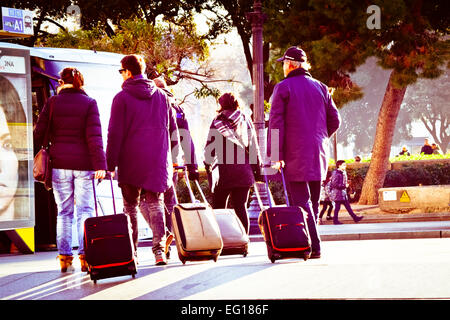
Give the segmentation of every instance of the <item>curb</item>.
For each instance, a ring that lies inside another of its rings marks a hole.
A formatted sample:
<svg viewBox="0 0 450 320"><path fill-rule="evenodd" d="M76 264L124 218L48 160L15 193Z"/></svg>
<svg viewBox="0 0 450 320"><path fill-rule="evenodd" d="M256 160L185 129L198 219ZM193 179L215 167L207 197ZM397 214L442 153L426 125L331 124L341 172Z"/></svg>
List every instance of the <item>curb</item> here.
<svg viewBox="0 0 450 320"><path fill-rule="evenodd" d="M357 240L393 239L437 238L450 238L450 221L423 221L421 222L393 222L373 223L345 224L337 226L333 225L319 225L319 232L321 241L334 241ZM262 234L251 234L250 238L252 242L264 241Z"/></svg>

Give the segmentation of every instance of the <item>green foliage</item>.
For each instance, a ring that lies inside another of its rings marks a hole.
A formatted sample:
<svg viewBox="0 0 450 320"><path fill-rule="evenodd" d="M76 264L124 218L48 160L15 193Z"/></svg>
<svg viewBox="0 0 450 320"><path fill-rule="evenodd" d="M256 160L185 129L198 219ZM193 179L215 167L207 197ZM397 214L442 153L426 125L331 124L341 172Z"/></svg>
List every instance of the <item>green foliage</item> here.
<svg viewBox="0 0 450 320"><path fill-rule="evenodd" d="M443 185L450 184L450 163L436 163L435 164L425 165L416 165L412 164L403 168L394 170L389 170L387 171L383 187L400 187L426 185ZM347 174L350 182L350 186L355 193L355 201L358 201L362 188L363 183L369 167L351 168L347 167Z"/></svg>
<svg viewBox="0 0 450 320"><path fill-rule="evenodd" d="M445 155L439 154L435 154L427 155L423 153L419 154L414 154L410 156L405 156L407 155L393 157L388 160L391 162L404 161L423 160L433 160L446 159L450 159L450 153L444 154Z"/></svg>
<svg viewBox="0 0 450 320"><path fill-rule="evenodd" d="M205 41L196 32L192 24L187 22L183 25L179 26L168 23L159 23L155 25L142 19L135 18L133 19L121 20L116 33L110 37L106 32L101 25L96 26L89 30L78 30L70 32L60 32L54 36L50 36L39 45L54 47L60 47L95 50L128 54L137 53L143 56L147 64L147 72L149 73L155 70L160 74L165 74L167 79L172 80L167 84L173 84L177 82L185 76L182 69L181 64L187 60L197 62L201 62L207 59L209 52L209 48Z"/></svg>
<svg viewBox="0 0 450 320"><path fill-rule="evenodd" d="M221 94L219 89L215 88L208 87L207 85L203 84L200 88L196 88L194 91L194 96L199 99L200 98L206 98L210 96L215 97L213 98L218 99L219 98Z"/></svg>
<svg viewBox="0 0 450 320"><path fill-rule="evenodd" d="M444 164L437 164L425 166L410 166L404 167L399 170L391 170L387 172L386 178L384 183L384 187L397 187L410 186L429 185L433 185L450 184L450 164L446 163Z"/></svg>

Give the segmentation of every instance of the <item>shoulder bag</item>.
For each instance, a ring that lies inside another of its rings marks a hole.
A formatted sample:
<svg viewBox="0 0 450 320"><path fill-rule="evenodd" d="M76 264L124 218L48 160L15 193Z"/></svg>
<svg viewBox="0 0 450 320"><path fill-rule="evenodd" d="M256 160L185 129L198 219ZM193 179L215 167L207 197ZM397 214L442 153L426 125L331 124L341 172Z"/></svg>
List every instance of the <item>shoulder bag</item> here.
<svg viewBox="0 0 450 320"><path fill-rule="evenodd" d="M49 140L50 128L53 111L53 98L49 103L49 107L50 107L48 124L44 138L41 148L34 158L33 171L33 175L35 180L44 184L46 190L50 190L52 187L52 168L49 150L50 141Z"/></svg>

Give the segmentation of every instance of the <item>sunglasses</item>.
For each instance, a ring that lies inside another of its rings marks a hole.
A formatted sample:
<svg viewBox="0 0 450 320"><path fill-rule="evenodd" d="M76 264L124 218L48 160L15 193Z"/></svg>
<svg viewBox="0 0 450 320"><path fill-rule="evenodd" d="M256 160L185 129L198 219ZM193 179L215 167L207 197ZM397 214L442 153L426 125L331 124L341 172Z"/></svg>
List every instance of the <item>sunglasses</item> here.
<svg viewBox="0 0 450 320"><path fill-rule="evenodd" d="M123 69L119 69L118 72L121 73L125 72L127 69L121 68Z"/></svg>

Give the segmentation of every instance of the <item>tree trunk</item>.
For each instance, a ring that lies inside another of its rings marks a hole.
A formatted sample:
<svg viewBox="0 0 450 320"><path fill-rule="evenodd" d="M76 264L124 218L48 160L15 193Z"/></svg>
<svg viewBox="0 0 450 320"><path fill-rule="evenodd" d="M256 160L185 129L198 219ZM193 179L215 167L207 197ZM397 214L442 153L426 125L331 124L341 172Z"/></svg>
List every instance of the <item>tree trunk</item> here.
<svg viewBox="0 0 450 320"><path fill-rule="evenodd" d="M369 169L365 178L360 199L359 204L378 204L378 190L383 186L386 174L389 164L389 156L397 118L406 90L406 88L396 88L393 83L393 77L396 71L392 71L389 80L383 100L378 118L375 137Z"/></svg>

